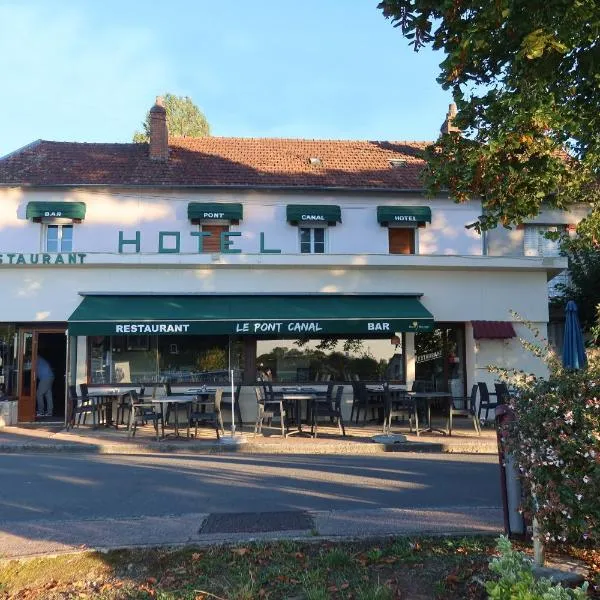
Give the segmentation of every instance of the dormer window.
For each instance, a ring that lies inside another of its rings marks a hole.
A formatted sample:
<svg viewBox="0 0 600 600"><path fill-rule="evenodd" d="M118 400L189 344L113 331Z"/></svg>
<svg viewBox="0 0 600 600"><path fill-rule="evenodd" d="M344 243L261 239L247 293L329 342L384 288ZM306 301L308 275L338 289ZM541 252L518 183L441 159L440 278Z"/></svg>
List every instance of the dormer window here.
<svg viewBox="0 0 600 600"><path fill-rule="evenodd" d="M309 160L310 165L315 166L322 166L322 159L318 157L310 157Z"/></svg>

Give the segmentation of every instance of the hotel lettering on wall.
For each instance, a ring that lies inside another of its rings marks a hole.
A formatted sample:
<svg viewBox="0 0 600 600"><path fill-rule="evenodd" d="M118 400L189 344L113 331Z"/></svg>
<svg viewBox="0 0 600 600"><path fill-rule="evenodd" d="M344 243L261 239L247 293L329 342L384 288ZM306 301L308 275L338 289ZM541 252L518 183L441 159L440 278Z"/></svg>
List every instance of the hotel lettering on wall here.
<svg viewBox="0 0 600 600"><path fill-rule="evenodd" d="M182 233L178 231L158 231L156 252L176 254L181 253ZM118 252L122 254L126 250L132 253L141 253L142 232L138 230L131 234L127 234L123 231L118 231ZM235 238L243 236L241 231L222 231L220 235L220 252L224 254L238 254L243 251L235 246ZM194 241L197 253L204 253L204 240L212 236L212 232L200 231L193 231L188 234ZM263 254L281 254L281 249L268 248L265 239L265 233L260 231L258 253ZM203 213L207 215L220 215L220 213ZM315 220L322 220L318 219L315 215Z"/></svg>

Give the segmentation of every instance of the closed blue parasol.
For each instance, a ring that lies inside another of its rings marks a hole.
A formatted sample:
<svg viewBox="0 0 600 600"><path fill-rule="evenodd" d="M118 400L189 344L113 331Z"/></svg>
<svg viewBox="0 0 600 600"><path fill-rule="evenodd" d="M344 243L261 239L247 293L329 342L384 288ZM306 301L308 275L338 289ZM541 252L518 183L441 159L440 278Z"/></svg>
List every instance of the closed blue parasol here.
<svg viewBox="0 0 600 600"><path fill-rule="evenodd" d="M566 312L563 348L563 367L570 369L580 369L585 367L587 361L584 347L583 338L579 322L577 304L573 301L568 301L565 311Z"/></svg>

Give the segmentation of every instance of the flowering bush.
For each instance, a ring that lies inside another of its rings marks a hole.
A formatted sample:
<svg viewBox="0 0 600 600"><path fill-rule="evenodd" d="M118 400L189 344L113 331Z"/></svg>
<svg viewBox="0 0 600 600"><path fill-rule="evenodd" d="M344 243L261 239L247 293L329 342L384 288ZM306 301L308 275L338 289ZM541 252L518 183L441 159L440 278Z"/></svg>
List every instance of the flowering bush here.
<svg viewBox="0 0 600 600"><path fill-rule="evenodd" d="M546 362L550 373L546 380L523 372L495 370L515 388L516 393L511 395L510 405L516 417L515 422L505 424L503 433L506 450L513 453L520 472L524 492L523 511L530 520L535 515L545 542L580 542L584 539L600 543L600 357L588 352L588 367L579 371L565 370L547 346L533 344L523 341L524 345Z"/></svg>
<svg viewBox="0 0 600 600"><path fill-rule="evenodd" d="M506 537L501 536L496 546L501 556L490 561L490 570L500 576L498 580L487 582L485 586L491 600L584 600L587 596L587 582L581 588L567 589L558 584L553 584L549 579L543 578L538 579L534 578L532 563L525 555L512 549L510 542Z"/></svg>

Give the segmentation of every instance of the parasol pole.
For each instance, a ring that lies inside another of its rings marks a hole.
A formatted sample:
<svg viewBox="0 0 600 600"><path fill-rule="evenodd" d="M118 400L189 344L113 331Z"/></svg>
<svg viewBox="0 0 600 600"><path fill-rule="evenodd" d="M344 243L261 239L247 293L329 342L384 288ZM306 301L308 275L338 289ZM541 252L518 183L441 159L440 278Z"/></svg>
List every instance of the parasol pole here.
<svg viewBox="0 0 600 600"><path fill-rule="evenodd" d="M233 437L235 434L235 408L234 403L235 405L234 394L234 371L232 368L230 372L231 374L231 416L232 414L231 421L231 436Z"/></svg>

